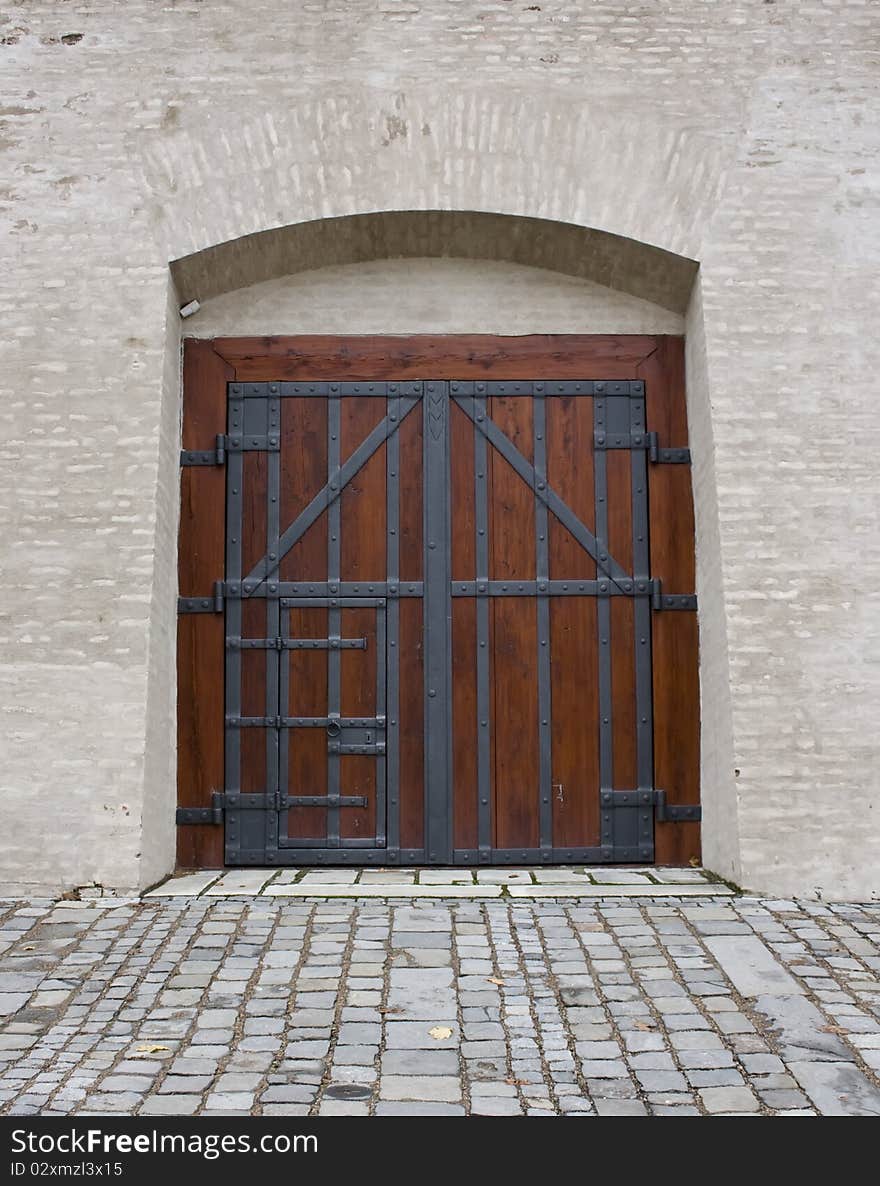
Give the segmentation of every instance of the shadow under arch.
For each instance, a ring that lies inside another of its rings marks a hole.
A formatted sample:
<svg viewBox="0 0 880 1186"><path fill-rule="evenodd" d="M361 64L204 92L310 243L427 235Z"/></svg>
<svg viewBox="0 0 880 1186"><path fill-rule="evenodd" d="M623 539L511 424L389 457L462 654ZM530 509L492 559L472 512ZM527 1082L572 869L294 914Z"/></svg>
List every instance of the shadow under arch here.
<svg viewBox="0 0 880 1186"><path fill-rule="evenodd" d="M650 302L681 315L686 311L699 265L696 261L651 245L594 228L538 218L478 211L408 210L367 213L289 224L215 245L170 262L171 272L182 305L194 299L203 302L220 294L303 271L381 259L419 257L467 258L511 262L581 278Z"/></svg>

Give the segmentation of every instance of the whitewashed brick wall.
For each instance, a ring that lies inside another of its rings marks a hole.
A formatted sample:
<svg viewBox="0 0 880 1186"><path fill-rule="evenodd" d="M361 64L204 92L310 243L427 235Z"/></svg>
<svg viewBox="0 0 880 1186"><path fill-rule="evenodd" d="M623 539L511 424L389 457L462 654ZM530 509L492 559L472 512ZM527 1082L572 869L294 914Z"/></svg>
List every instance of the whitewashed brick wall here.
<svg viewBox="0 0 880 1186"><path fill-rule="evenodd" d="M701 279L688 322L703 624L704 768L709 862L748 886L782 894L868 897L880 893L877 717L880 698L878 400L878 5L854 0L632 3L501 0L328 0L324 2L93 0L74 5L29 0L0 14L0 209L7 253L0 279L3 361L0 370L0 687L1 879L8 887L141 886L163 875L172 860L175 519L178 325L168 314L170 260L261 229L341 214L394 209L483 210L560 220L628 236L701 261Z"/></svg>

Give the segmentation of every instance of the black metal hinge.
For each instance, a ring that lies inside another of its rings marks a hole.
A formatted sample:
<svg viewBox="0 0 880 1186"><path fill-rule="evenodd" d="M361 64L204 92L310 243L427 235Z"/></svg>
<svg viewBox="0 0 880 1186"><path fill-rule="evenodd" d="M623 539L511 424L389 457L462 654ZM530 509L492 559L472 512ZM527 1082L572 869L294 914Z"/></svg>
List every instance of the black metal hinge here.
<svg viewBox="0 0 880 1186"><path fill-rule="evenodd" d="M224 803L224 796L222 792L213 792L211 798L213 804L209 807L185 808L178 807L176 813L176 821L177 825L188 824L204 824L219 825L223 823Z"/></svg>
<svg viewBox="0 0 880 1186"><path fill-rule="evenodd" d="M655 819L659 822L691 822L701 820L701 805L685 804L668 804L666 791L657 789L640 789L624 791L606 790L601 791L601 805L603 810L610 808L627 808L653 806L655 813Z"/></svg>
<svg viewBox="0 0 880 1186"><path fill-rule="evenodd" d="M654 578L650 581L652 608L656 610L697 610L697 594L663 594L662 589L662 581L658 578Z"/></svg>
<svg viewBox="0 0 880 1186"><path fill-rule="evenodd" d="M641 433L610 433L598 430L594 435L594 446L597 451L642 449L646 451L651 462L657 464L691 464L691 455L689 448L660 448L657 433L653 431Z"/></svg>
<svg viewBox="0 0 880 1186"><path fill-rule="evenodd" d="M214 450L197 451L185 450L181 451L180 466L220 466L225 465L227 454L231 452L261 451L280 452L280 439L279 434L236 436L217 434Z"/></svg>
<svg viewBox="0 0 880 1186"><path fill-rule="evenodd" d="M178 597L178 614L205 613L222 613L224 609L224 599L225 591L224 582L219 580L214 582L212 595L208 597Z"/></svg>

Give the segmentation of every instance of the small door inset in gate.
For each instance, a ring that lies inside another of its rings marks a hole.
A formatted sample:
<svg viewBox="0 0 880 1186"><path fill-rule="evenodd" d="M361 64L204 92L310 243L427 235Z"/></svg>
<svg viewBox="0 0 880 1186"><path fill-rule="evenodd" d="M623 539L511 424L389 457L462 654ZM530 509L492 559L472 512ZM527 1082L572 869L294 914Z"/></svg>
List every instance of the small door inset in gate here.
<svg viewBox="0 0 880 1186"><path fill-rule="evenodd" d="M386 608L384 599L281 599L281 639L279 759L280 810L278 848L328 850L386 847L386 726L385 703L386 665L385 626Z"/></svg>

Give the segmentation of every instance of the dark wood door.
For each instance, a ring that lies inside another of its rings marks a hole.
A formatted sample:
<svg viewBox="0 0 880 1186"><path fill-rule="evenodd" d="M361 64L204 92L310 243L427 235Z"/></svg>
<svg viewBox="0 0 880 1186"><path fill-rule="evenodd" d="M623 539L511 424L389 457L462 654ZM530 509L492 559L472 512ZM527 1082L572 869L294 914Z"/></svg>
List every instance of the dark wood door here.
<svg viewBox="0 0 880 1186"><path fill-rule="evenodd" d="M692 515L679 338L440 339L288 339L187 343L181 541L180 722L181 864L219 864L219 823L223 828L226 864L410 863L479 864L685 860L698 856L698 710Z"/></svg>

